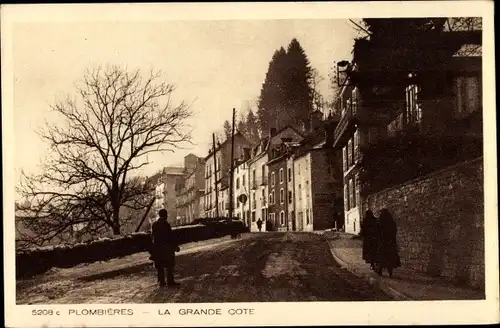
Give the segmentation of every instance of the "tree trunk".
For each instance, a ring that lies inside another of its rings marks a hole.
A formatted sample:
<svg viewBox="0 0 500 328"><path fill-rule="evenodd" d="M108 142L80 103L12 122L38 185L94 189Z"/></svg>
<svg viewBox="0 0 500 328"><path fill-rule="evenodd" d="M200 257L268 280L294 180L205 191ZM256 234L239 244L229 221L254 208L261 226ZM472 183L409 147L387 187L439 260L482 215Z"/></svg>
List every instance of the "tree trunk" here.
<svg viewBox="0 0 500 328"><path fill-rule="evenodd" d="M120 224L118 218L115 219L115 213L113 213L113 224L112 228L114 236L115 235L119 235L121 234L120 227L121 229Z"/></svg>
<svg viewBox="0 0 500 328"><path fill-rule="evenodd" d="M111 200L112 214L112 221L113 225L112 226L113 234L116 235L120 235L120 215L119 217L120 211L120 207L119 190L118 183L116 182L114 183L113 184L112 191L110 196Z"/></svg>

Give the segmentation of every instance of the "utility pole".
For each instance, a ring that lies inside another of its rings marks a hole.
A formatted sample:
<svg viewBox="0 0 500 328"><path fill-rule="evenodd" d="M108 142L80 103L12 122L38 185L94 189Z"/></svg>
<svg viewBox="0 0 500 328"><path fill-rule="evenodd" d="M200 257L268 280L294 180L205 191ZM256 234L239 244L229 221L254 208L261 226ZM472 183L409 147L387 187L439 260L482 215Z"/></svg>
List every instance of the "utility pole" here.
<svg viewBox="0 0 500 328"><path fill-rule="evenodd" d="M229 218L232 219L233 217L234 201L233 203L234 191L234 181L233 177L234 173L234 146L235 124L235 115L236 111L233 107L232 122L231 144L231 155L230 176L230 180L229 201Z"/></svg>
<svg viewBox="0 0 500 328"><path fill-rule="evenodd" d="M214 187L215 191L216 213L216 217L219 217L219 210L218 205L219 207L218 197L217 178L217 165L216 150L215 133L213 133L213 141L214 169Z"/></svg>

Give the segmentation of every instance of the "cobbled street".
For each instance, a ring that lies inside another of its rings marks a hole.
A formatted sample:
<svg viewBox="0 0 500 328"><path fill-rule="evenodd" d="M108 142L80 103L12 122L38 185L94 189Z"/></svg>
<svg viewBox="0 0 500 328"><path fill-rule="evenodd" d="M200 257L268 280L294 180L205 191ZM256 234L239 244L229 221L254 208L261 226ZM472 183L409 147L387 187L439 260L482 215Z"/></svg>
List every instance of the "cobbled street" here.
<svg viewBox="0 0 500 328"><path fill-rule="evenodd" d="M309 233L255 233L243 235L241 239L214 244L196 251L177 256L176 278L182 285L178 288L159 288L156 284L156 271L150 262L143 260L117 270L96 274L88 270L82 275L54 275L49 278L41 276L30 280L22 280L17 283L17 304L125 303L168 303L302 301L374 301L391 300L388 296L349 272L340 268L331 255L328 244L323 236ZM147 258L147 254L142 252L142 256Z"/></svg>

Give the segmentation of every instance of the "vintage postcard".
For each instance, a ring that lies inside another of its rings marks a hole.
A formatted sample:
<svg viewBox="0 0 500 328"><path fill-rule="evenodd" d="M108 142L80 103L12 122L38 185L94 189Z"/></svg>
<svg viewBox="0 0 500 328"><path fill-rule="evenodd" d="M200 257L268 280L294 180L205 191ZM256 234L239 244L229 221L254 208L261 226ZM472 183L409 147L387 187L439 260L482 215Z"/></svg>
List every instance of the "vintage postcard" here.
<svg viewBox="0 0 500 328"><path fill-rule="evenodd" d="M486 323L499 322L497 173L493 2L484 1L396 2L95 4L91 5L6 5L1 7L4 270L6 327L208 326L341 325Z"/></svg>

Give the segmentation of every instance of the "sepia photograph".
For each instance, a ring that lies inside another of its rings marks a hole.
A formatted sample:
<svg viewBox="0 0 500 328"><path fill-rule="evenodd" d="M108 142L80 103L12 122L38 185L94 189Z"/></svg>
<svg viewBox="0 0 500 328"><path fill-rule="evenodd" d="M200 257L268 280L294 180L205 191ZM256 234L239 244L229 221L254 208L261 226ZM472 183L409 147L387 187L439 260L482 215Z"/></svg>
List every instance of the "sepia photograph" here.
<svg viewBox="0 0 500 328"><path fill-rule="evenodd" d="M82 14L69 18L38 20L28 4L22 11L26 17L2 26L2 96L10 92L9 106L2 104L4 126L10 123L11 138L3 134L4 160L8 143L12 171L4 171L12 185L4 183L3 190L10 188L12 213L4 211L4 251L12 260L4 263L14 308L29 306L28 319L47 322L63 315L77 317L78 324L99 317L128 319L142 313L141 325L153 324L144 315L172 318L199 318L205 326L223 314L250 326L260 310L279 302L283 318L288 304L322 304L325 313L355 304L411 306L424 301L483 301L498 297L498 252L487 256L487 223L493 219L492 233L497 233L496 183L495 104L484 99L494 92L490 71L486 82L485 60L492 64L492 34L485 40L484 15L419 15L381 16L343 10L342 17L293 17L231 18L227 16L200 18L136 19L93 19ZM186 5L185 17L204 8ZM175 12L180 4L164 4L157 7ZM16 9L2 6L2 20ZM487 257L497 268L488 274ZM133 305L156 307L138 311ZM488 179L495 192L487 194ZM80 6L67 5L70 14ZM53 9L40 7L46 15ZM498 317L498 310L486 318ZM7 110L12 121L5 120Z"/></svg>

